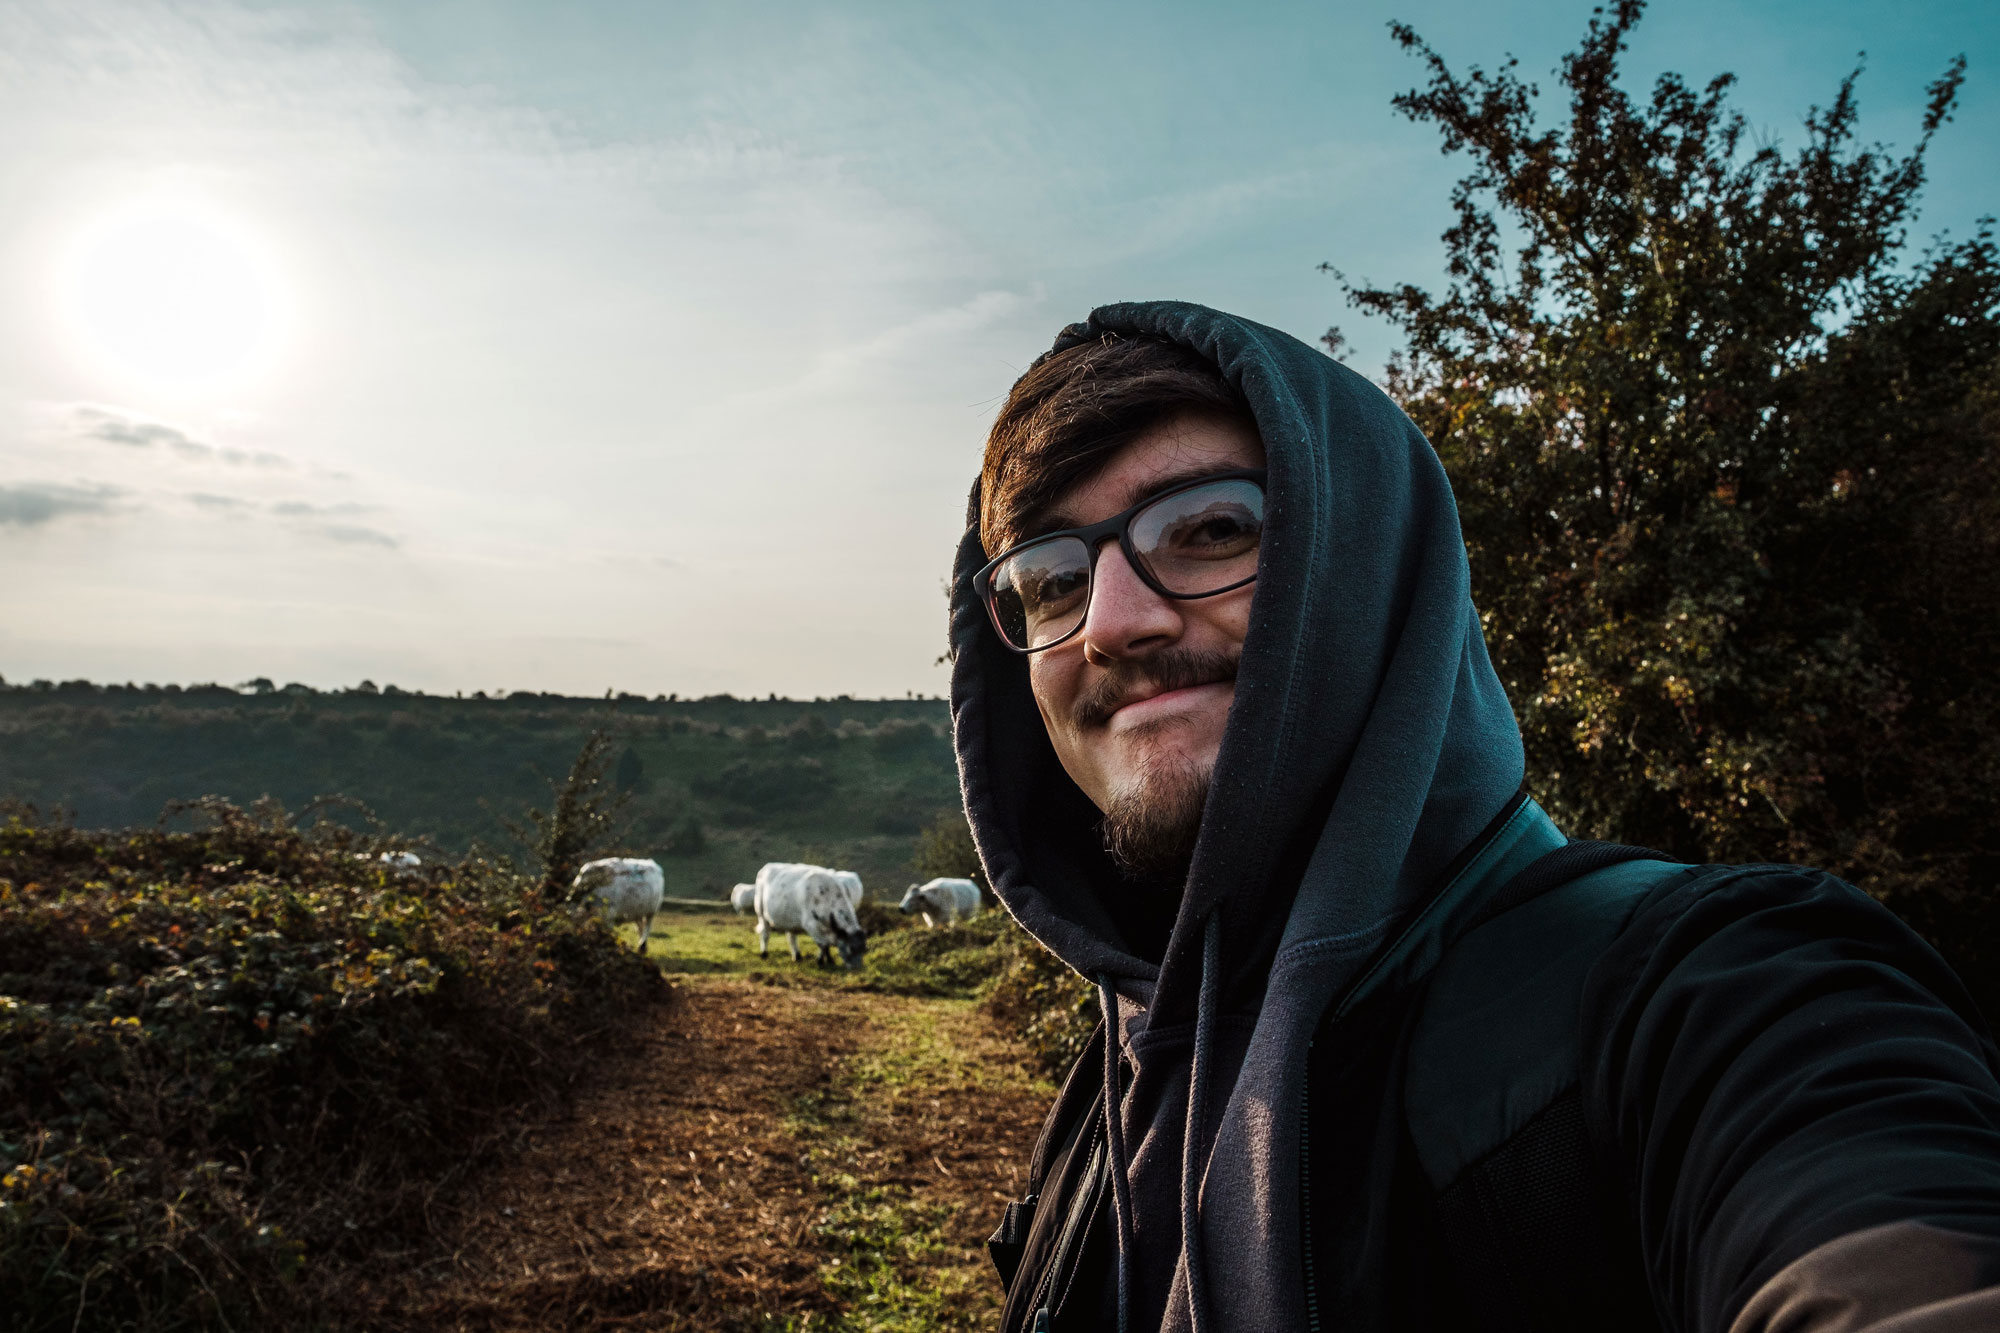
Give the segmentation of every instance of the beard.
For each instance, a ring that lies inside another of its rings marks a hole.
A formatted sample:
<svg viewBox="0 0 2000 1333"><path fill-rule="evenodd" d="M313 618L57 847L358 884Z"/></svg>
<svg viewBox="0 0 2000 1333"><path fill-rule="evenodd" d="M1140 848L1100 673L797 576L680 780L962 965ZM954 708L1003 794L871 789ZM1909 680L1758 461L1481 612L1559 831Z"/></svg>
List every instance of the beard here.
<svg viewBox="0 0 2000 1333"><path fill-rule="evenodd" d="M1104 812L1101 828L1104 848L1120 871L1130 879L1180 886L1185 883L1198 836L1211 776L1210 771L1184 758L1176 758L1149 765L1140 776L1117 792Z"/></svg>

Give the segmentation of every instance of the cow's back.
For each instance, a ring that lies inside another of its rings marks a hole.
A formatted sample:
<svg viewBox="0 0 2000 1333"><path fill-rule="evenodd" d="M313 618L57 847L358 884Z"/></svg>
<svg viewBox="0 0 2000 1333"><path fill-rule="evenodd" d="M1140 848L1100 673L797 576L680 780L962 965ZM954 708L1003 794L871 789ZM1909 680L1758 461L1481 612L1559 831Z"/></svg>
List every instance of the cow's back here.
<svg viewBox="0 0 2000 1333"><path fill-rule="evenodd" d="M771 928L789 933L805 930L806 886L813 868L797 863L767 863L758 872L754 887L754 907L759 920Z"/></svg>

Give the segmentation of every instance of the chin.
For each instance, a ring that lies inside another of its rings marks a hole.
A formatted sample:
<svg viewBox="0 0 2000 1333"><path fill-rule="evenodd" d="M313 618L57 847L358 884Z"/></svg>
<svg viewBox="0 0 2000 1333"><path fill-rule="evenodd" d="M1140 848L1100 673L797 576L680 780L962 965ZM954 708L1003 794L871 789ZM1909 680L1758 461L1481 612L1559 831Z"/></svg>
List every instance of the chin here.
<svg viewBox="0 0 2000 1333"><path fill-rule="evenodd" d="M1121 739L1119 761L1107 786L1112 798L1143 791L1162 781L1207 781L1212 775L1219 750L1219 736L1208 735L1206 729L1190 727L1185 719L1176 719L1130 733Z"/></svg>

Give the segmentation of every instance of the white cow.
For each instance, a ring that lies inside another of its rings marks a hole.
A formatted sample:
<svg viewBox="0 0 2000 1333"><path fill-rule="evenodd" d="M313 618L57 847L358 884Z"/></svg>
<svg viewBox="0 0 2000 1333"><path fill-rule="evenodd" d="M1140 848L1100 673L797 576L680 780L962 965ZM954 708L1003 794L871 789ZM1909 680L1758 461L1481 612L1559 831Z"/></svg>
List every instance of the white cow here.
<svg viewBox="0 0 2000 1333"><path fill-rule="evenodd" d="M647 954L653 917L659 912L664 894L663 868L654 860L634 858L601 858L587 863L580 869L573 883L574 888L590 888L601 905L608 922L614 926L630 921L638 922L640 934L639 953Z"/></svg>
<svg viewBox="0 0 2000 1333"><path fill-rule="evenodd" d="M899 905L903 913L920 912L927 927L934 927L940 921L947 924L970 919L978 914L982 906L982 897L976 884L971 879L939 877L920 885L911 884Z"/></svg>
<svg viewBox="0 0 2000 1333"><path fill-rule="evenodd" d="M785 932L794 962L799 961L798 934L805 933L819 948L818 965L832 966L832 951L838 947L844 965L850 970L858 966L865 952L866 937L855 915L849 889L833 873L819 867L771 863L759 870L755 886L755 905L760 956L768 956L768 941L771 931Z"/></svg>
<svg viewBox="0 0 2000 1333"><path fill-rule="evenodd" d="M416 854L406 851L384 851L376 859L396 875L407 875L416 873L422 865L421 858Z"/></svg>
<svg viewBox="0 0 2000 1333"><path fill-rule="evenodd" d="M827 873L840 883L847 894L851 906L858 908L863 900L865 893L863 882L857 873L850 870L840 870L804 863L774 863L766 863L765 870L784 871L798 871L815 870Z"/></svg>
<svg viewBox="0 0 2000 1333"><path fill-rule="evenodd" d="M739 883L733 887L730 898L731 905L738 915L755 909L755 885Z"/></svg>

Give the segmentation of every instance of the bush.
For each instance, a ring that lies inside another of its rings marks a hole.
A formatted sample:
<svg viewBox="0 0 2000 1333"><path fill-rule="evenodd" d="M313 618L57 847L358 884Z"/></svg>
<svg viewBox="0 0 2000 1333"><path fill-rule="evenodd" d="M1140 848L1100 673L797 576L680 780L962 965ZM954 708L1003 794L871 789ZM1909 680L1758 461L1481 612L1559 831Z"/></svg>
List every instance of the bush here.
<svg viewBox="0 0 2000 1333"><path fill-rule="evenodd" d="M986 896L991 894L966 817L960 808L942 810L919 834L917 848L911 863L912 871L920 882L940 877L972 879Z"/></svg>
<svg viewBox="0 0 2000 1333"><path fill-rule="evenodd" d="M711 777L696 780L695 788L703 794L716 796L738 807L753 811L793 811L820 803L829 788L829 775L819 760L813 758L773 760L738 759L729 763Z"/></svg>
<svg viewBox="0 0 2000 1333"><path fill-rule="evenodd" d="M1100 1018L1096 990L1007 917L1003 940L1008 962L985 995L986 1010L1010 1030L1018 1031L1038 1065L1051 1079L1058 1079L1083 1055Z"/></svg>
<svg viewBox="0 0 2000 1333"><path fill-rule="evenodd" d="M935 929L909 928L907 919L895 914L902 927L890 929L881 939L871 935L865 988L894 994L969 998L977 996L998 979L1013 961L1015 942L1010 936L1019 935L1006 913L988 911L968 923Z"/></svg>
<svg viewBox="0 0 2000 1333"><path fill-rule="evenodd" d="M327 1317L335 1270L424 1231L431 1196L474 1164L524 1111L552 1105L630 1011L665 992L656 970L624 951L598 921L544 908L508 868L477 860L397 878L373 858L378 847L332 826L307 835L271 809L258 818L214 801L207 829L96 834L48 824L17 808L0 823L0 1287L9 1292L0 1325L13 1330L70 1329L88 1308L88 1327L274 1327Z"/></svg>

